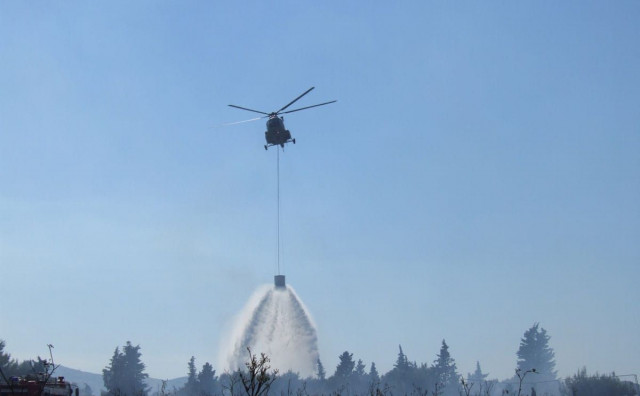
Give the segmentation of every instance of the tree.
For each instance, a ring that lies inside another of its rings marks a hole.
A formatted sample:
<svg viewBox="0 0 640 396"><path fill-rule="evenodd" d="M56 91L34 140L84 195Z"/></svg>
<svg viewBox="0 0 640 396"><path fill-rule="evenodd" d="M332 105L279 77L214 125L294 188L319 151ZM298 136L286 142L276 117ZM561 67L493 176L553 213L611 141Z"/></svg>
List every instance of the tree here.
<svg viewBox="0 0 640 396"><path fill-rule="evenodd" d="M463 395L463 392L465 396L470 396L470 393L475 384L475 383L467 381L466 382L464 378L461 378L461 381L462 389L460 393L462 395Z"/></svg>
<svg viewBox="0 0 640 396"><path fill-rule="evenodd" d="M110 362L109 366L103 369L103 381L108 393L113 396L148 396L148 389L145 384L148 374L144 373L145 366L141 359L140 346L133 346L129 340L122 349L122 353L117 346Z"/></svg>
<svg viewBox="0 0 640 396"><path fill-rule="evenodd" d="M399 351L397 359L395 365L394 363L394 368L398 369L398 371L403 372L409 369L409 364L408 360L406 356L403 352L401 345L399 345Z"/></svg>
<svg viewBox="0 0 640 396"><path fill-rule="evenodd" d="M153 395L158 396L175 396L177 393L175 386L173 388L173 392L167 389L168 380L161 380L161 386L159 392L158 392Z"/></svg>
<svg viewBox="0 0 640 396"><path fill-rule="evenodd" d="M18 362L12 359L10 354L4 352L5 344L4 340L0 340L0 380L8 384L8 379L12 376L16 374L18 367Z"/></svg>
<svg viewBox="0 0 640 396"><path fill-rule="evenodd" d="M196 357L192 356L188 363L187 381L182 389L180 393L185 396L197 396L199 392L199 385L197 375L197 370L195 364L195 358Z"/></svg>
<svg viewBox="0 0 640 396"><path fill-rule="evenodd" d="M366 393L367 388L369 385L369 379L367 374L365 371L366 366L360 358L356 363L355 368L350 377L351 392L355 394L359 394Z"/></svg>
<svg viewBox="0 0 640 396"><path fill-rule="evenodd" d="M319 380L324 381L326 378L326 372L322 363L318 357L317 362L317 376Z"/></svg>
<svg viewBox="0 0 640 396"><path fill-rule="evenodd" d="M613 373L610 375L600 375L597 373L594 375L587 375L586 368L582 368L572 377L566 379L564 385L561 389L562 396L572 396L576 395L583 396L597 396L601 395L614 396L622 396L638 394L637 389L634 389L634 384L629 382L623 382Z"/></svg>
<svg viewBox="0 0 640 396"><path fill-rule="evenodd" d="M351 386L351 380L355 377L353 376L355 364L353 358L353 354L346 351L339 356L340 361L337 366L334 374L329 379L328 384L335 392L340 394L351 393L351 389L346 389Z"/></svg>
<svg viewBox="0 0 640 396"><path fill-rule="evenodd" d="M372 383L376 384L380 382L380 377L375 364L376 363L372 362L370 368L369 374L370 380Z"/></svg>
<svg viewBox="0 0 640 396"><path fill-rule="evenodd" d="M459 381L459 374L456 372L457 368L454 360L450 355L448 348L449 348L444 339L443 339L440 352L437 356L437 358L434 362L434 367L437 377L437 381L442 387L444 394L458 394L457 389Z"/></svg>
<svg viewBox="0 0 640 396"><path fill-rule="evenodd" d="M475 383L479 384L484 382L485 381L489 374L484 374L481 369L479 362L477 360L476 369L473 374L468 373L467 377L467 381L470 383Z"/></svg>
<svg viewBox="0 0 640 396"><path fill-rule="evenodd" d="M237 371L231 372L226 371L220 376L219 381L221 385L221 392L222 396L234 396L238 393L241 380L239 375L240 371L238 369Z"/></svg>
<svg viewBox="0 0 640 396"><path fill-rule="evenodd" d="M537 373L535 368L530 369L526 371L522 371L519 367L515 371L517 377L519 381L519 384L517 396L521 396L522 389L522 385L525 379L528 374L535 374ZM532 396L536 395L535 387L531 387L532 392Z"/></svg>
<svg viewBox="0 0 640 396"><path fill-rule="evenodd" d="M306 381L301 380L298 374L290 370L284 373L280 373L277 379L274 383L271 389L271 392L276 395L286 395L291 396L295 394L299 396L303 395L302 390L306 389Z"/></svg>
<svg viewBox="0 0 640 396"><path fill-rule="evenodd" d="M365 364L361 361L363 360L359 359L355 367L355 369L354 373L358 376L364 376L366 375L365 370Z"/></svg>
<svg viewBox="0 0 640 396"><path fill-rule="evenodd" d="M109 366L103 370L103 379L104 385L107 390L108 394L115 396L119 396L124 394L121 389L123 382L125 368L124 361L124 355L120 351L119 347L116 348L110 362Z"/></svg>
<svg viewBox="0 0 640 396"><path fill-rule="evenodd" d="M353 354L346 351L339 356L340 361L337 367L335 372L334 377L341 379L348 379L354 370L355 364L353 360Z"/></svg>
<svg viewBox="0 0 640 396"><path fill-rule="evenodd" d="M16 394L24 392L26 389L15 389L21 385L16 385L15 381L11 380L11 377L27 377L28 381L34 380L34 387L29 392L35 395L39 396L45 393L45 389L50 379L59 365L54 364L52 351L53 345L48 344L51 360L49 361L38 356L36 360L27 360L20 363L16 360L12 359L10 355L4 352L5 343L0 339L0 384L4 384L8 385L9 394Z"/></svg>
<svg viewBox="0 0 640 396"><path fill-rule="evenodd" d="M474 394L479 395L487 394L485 395L491 394L491 389L494 385L494 382L490 381L487 381L488 374L483 373L478 360L477 360L476 365L476 369L473 374L468 373L466 382L469 384L474 386Z"/></svg>
<svg viewBox="0 0 640 396"><path fill-rule="evenodd" d="M518 359L517 364L517 368L524 372L535 368L536 372L541 376L536 379L538 381L548 381L556 379L556 375L553 349L549 345L550 337L544 328L539 328L539 323L535 323L532 327L525 332L521 340L517 355Z"/></svg>
<svg viewBox="0 0 640 396"><path fill-rule="evenodd" d="M57 367L53 363L53 355L51 355L51 362L41 358L38 356L36 360L26 360L19 363L16 359L12 359L9 353L3 352L6 345L4 341L0 339L0 383L10 383L9 379L13 376L24 376L33 375L39 373L45 373L45 377L48 379L53 373ZM49 348L50 353L53 346L49 344L50 350Z"/></svg>
<svg viewBox="0 0 640 396"><path fill-rule="evenodd" d="M269 364L270 360L263 352L259 358L247 348L249 355L249 361L245 363L247 370L239 372L239 376L244 389L248 396L257 396L268 395L269 390L276 378L278 372L277 368L269 372L271 368Z"/></svg>
<svg viewBox="0 0 640 396"><path fill-rule="evenodd" d="M201 372L198 374L199 396L212 396L217 393L216 379L215 375L215 371L210 363L206 362L203 366Z"/></svg>
<svg viewBox="0 0 640 396"><path fill-rule="evenodd" d="M393 389L393 394L408 394L413 393L416 387L423 388L422 380L421 382L419 372L415 363L410 363L401 346L399 344L399 350L396 361L392 370L383 375L381 381Z"/></svg>

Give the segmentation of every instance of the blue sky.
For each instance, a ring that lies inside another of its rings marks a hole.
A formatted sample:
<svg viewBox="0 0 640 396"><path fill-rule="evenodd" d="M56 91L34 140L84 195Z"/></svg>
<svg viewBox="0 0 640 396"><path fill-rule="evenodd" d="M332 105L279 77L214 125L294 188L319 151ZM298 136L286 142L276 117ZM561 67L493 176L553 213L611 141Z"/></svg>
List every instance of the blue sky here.
<svg viewBox="0 0 640 396"><path fill-rule="evenodd" d="M400 343L411 361L432 362L444 337L462 373L473 371L476 360L495 378L511 376L521 335L536 321L549 331L560 376L570 375L583 365L593 372L640 373L639 265L640 261L640 47L639 2L368 2L226 2L114 1L110 2L1 2L0 7L0 260L3 283L3 314L0 333L13 357L24 359L46 354L46 343L54 344L58 363L96 373L106 365L115 348L129 340L142 346L143 359L152 377L169 378L185 375L188 358L215 363L221 337L257 286L271 282L276 266L276 151L265 152L262 121L214 129L221 123L251 118L252 114L227 107L229 103L267 111L279 108L313 85L317 88L298 103L302 106L337 99L338 103L284 117L297 143L281 154L282 271L310 310L318 326L321 359L331 373L344 349L384 372L392 367Z"/></svg>

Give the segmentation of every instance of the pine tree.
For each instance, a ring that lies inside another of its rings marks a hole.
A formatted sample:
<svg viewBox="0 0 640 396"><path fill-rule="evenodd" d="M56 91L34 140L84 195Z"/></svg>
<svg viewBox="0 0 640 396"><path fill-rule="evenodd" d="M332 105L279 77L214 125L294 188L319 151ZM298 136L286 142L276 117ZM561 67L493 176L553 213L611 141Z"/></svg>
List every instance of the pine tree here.
<svg viewBox="0 0 640 396"><path fill-rule="evenodd" d="M369 376L372 383L376 384L380 382L380 377L375 364L376 363L372 362L370 367Z"/></svg>
<svg viewBox="0 0 640 396"><path fill-rule="evenodd" d="M369 379L367 374L365 371L365 365L361 359L359 359L356 364L354 370L350 376L349 381L350 387L350 391L356 394L365 394L369 385Z"/></svg>
<svg viewBox="0 0 640 396"><path fill-rule="evenodd" d="M207 362L203 366L201 371L198 375L197 379L198 379L199 390L198 395L201 396L212 396L217 393L216 380L215 373L216 373L211 364Z"/></svg>
<svg viewBox="0 0 640 396"><path fill-rule="evenodd" d="M448 348L449 348L444 339L443 339L441 348L436 360L434 362L434 368L437 375L438 381L443 387L445 394L457 394L457 392L459 377L458 373L456 372L457 368L454 360L450 355Z"/></svg>
<svg viewBox="0 0 640 396"><path fill-rule="evenodd" d="M148 392L145 381L148 376L144 371L145 365L140 361L141 354L139 345L134 347L128 340L121 353L117 347L108 367L103 370L103 379L105 387L110 395L115 396L147 396Z"/></svg>
<svg viewBox="0 0 640 396"><path fill-rule="evenodd" d="M326 378L326 372L323 365L318 357L317 362L317 375L318 379L324 381Z"/></svg>
<svg viewBox="0 0 640 396"><path fill-rule="evenodd" d="M403 352L401 345L399 345L399 351L397 359L395 365L394 363L394 368L401 372L404 372L408 370L410 366L408 360L406 356Z"/></svg>
<svg viewBox="0 0 640 396"><path fill-rule="evenodd" d="M195 358L193 355L188 362L188 372L187 381L183 389L183 395L188 396L198 396L199 387L196 368L195 363Z"/></svg>
<svg viewBox="0 0 640 396"><path fill-rule="evenodd" d="M334 377L342 379L347 379L353 372L355 366L355 362L353 360L353 354L346 351L339 356L340 361L337 367L335 372Z"/></svg>
<svg viewBox="0 0 640 396"><path fill-rule="evenodd" d="M407 357L404 353L402 348L399 344L399 351L393 369L388 372L382 377L381 381L394 388L395 392L393 393L402 394L410 394L417 382L417 377L418 371L415 364L409 362Z"/></svg>
<svg viewBox="0 0 640 396"><path fill-rule="evenodd" d="M17 374L18 362L12 359L10 354L4 352L5 344L4 340L0 340L0 371L5 378L0 378L3 381L16 374Z"/></svg>
<svg viewBox="0 0 640 396"><path fill-rule="evenodd" d="M10 354L4 352L5 344L4 340L0 340L0 368L4 368L8 365L11 360L11 358Z"/></svg>
<svg viewBox="0 0 640 396"><path fill-rule="evenodd" d="M130 395L142 396L146 396L148 392L145 382L149 375L144 372L146 365L141 360L140 345L134 347L129 340L123 348L124 357L126 366L129 371L130 379L130 387L131 391Z"/></svg>
<svg viewBox="0 0 640 396"><path fill-rule="evenodd" d="M480 384L484 382L488 376L490 374L484 374L481 369L479 362L480 361L477 361L476 368L475 372L472 374L468 373L467 378L468 382L471 383L475 383Z"/></svg>
<svg viewBox="0 0 640 396"><path fill-rule="evenodd" d="M359 359L355 367L355 371L354 371L356 375L362 377L366 375L365 370L365 364L361 361L363 360Z"/></svg>
<svg viewBox="0 0 640 396"><path fill-rule="evenodd" d="M549 345L550 337L544 328L539 328L539 323L535 323L532 327L525 332L521 340L517 355L518 359L517 364L517 368L524 372L535 369L539 376L535 377L537 381L546 380L552 380L556 379L556 375L553 349Z"/></svg>
<svg viewBox="0 0 640 396"><path fill-rule="evenodd" d="M121 387L123 382L122 378L124 375L124 356L120 351L118 346L116 348L110 362L109 366L103 370L103 379L104 385L110 395L115 396L121 396L122 392Z"/></svg>

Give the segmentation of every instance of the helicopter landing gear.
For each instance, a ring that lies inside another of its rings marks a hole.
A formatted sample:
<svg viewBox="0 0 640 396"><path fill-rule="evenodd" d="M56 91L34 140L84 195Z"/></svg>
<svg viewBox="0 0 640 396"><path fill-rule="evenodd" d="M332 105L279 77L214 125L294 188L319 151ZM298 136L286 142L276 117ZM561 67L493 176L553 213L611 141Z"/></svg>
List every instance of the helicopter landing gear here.
<svg viewBox="0 0 640 396"><path fill-rule="evenodd" d="M264 149L267 150L268 150L268 146L266 145L264 145Z"/></svg>
<svg viewBox="0 0 640 396"><path fill-rule="evenodd" d="M296 142L295 138L293 139L292 140L293 144L297 143Z"/></svg>

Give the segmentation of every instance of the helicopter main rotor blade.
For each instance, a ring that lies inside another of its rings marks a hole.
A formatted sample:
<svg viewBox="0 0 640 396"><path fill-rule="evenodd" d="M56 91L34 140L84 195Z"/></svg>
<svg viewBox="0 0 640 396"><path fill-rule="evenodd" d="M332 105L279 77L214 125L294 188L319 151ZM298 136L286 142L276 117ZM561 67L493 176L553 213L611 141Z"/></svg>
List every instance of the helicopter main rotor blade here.
<svg viewBox="0 0 640 396"><path fill-rule="evenodd" d="M221 126L225 126L238 124L255 121L266 118L268 116L264 116L262 117L258 117L241 121L226 123L221 125Z"/></svg>
<svg viewBox="0 0 640 396"><path fill-rule="evenodd" d="M281 112L297 101L308 93L316 87L312 87L306 91L295 99L279 110L275 112L277 114Z"/></svg>
<svg viewBox="0 0 640 396"><path fill-rule="evenodd" d="M337 100L332 100L334 101L331 101L323 103L305 107L287 111L285 112L279 113L281 114L285 114L294 112L302 110L320 106L329 104L337 102Z"/></svg>
<svg viewBox="0 0 640 396"><path fill-rule="evenodd" d="M228 106L244 110L258 113L263 114L268 116L270 114L262 111L259 111L247 108L234 105L229 104Z"/></svg>

